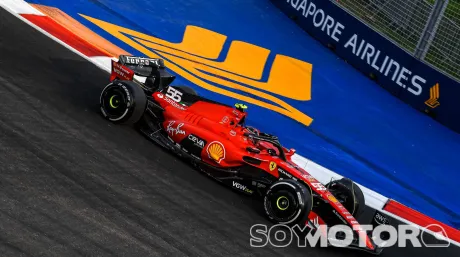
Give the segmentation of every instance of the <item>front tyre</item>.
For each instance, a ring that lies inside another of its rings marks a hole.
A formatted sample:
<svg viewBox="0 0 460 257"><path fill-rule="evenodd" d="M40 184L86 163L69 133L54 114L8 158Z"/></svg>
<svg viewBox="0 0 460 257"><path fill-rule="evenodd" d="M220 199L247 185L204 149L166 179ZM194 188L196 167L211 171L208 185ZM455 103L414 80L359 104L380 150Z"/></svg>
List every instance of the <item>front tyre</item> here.
<svg viewBox="0 0 460 257"><path fill-rule="evenodd" d="M100 98L100 108L103 116L107 119L114 123L133 124L140 120L146 108L147 100L144 92L142 88L134 82L130 81L114 81L106 86L102 91Z"/></svg>
<svg viewBox="0 0 460 257"><path fill-rule="evenodd" d="M312 197L310 191L302 184L297 181L288 179L284 179L274 183L266 193L263 200L265 213L268 219L275 223L288 225L303 224L307 221L310 212L312 208Z"/></svg>
<svg viewBox="0 0 460 257"><path fill-rule="evenodd" d="M339 200L344 207L356 218L360 216L364 212L365 204L365 198L363 193L359 186L354 183L350 179L346 178L341 179L332 181L326 185L329 191L333 194L335 198Z"/></svg>

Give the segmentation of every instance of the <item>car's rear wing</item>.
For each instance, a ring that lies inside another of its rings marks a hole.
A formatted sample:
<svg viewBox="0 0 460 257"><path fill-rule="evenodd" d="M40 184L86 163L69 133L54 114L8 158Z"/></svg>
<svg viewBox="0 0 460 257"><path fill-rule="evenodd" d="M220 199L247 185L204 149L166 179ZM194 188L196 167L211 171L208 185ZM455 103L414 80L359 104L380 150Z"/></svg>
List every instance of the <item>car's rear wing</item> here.
<svg viewBox="0 0 460 257"><path fill-rule="evenodd" d="M152 58L136 57L132 56L120 55L118 62L112 60L112 69L110 81L114 81L115 79L132 81L133 79L147 87L151 91L160 91L166 88L175 78L175 76L169 73L166 69L163 59Z"/></svg>
<svg viewBox="0 0 460 257"><path fill-rule="evenodd" d="M119 57L119 63L123 65L133 65L146 66L154 68L165 68L164 62L162 59L156 58L148 58L131 56L121 55Z"/></svg>
<svg viewBox="0 0 460 257"><path fill-rule="evenodd" d="M112 67L111 72L110 81L114 81L116 79L132 81L135 74L135 73L133 70L126 66L120 63L113 60L112 61Z"/></svg>

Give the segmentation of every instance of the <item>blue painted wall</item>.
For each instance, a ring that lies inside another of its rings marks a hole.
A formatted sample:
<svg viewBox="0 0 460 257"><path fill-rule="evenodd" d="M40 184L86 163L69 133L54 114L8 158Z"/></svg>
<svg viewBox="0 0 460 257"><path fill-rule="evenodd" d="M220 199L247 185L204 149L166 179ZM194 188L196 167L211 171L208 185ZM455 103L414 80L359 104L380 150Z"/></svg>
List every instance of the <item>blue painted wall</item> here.
<svg viewBox="0 0 460 257"><path fill-rule="evenodd" d="M405 104L369 80L314 39L310 37L268 0L179 0L173 1L151 0L102 0L98 1L80 0L33 0L29 2L58 7L104 37L133 54L138 52L78 15L80 13L173 42L180 42L186 25L195 25L227 35L230 40L241 40L272 50L272 55L277 53L293 57L313 64L312 101L304 102L283 99L315 119L312 125L307 127L277 113L255 106L249 108L249 123L271 133L279 135L284 145L298 149L299 153L322 165L354 180L374 190L449 224L458 227L460 208L460 189L458 185L460 166L457 160L460 152L460 136ZM201 95L232 105L236 100L196 87ZM188 81L178 77L175 83L191 85Z"/></svg>
<svg viewBox="0 0 460 257"><path fill-rule="evenodd" d="M293 0L289 1L281 0L270 0L287 15L293 18L299 26L324 44L334 47L335 53L352 65L360 70L366 75L373 74L381 86L408 104L421 111L428 111L438 121L457 132L460 132L460 84L454 80L415 58L410 54L382 36L338 6L331 1L305 0ZM437 104L426 104L426 101L432 97L430 89L436 85Z"/></svg>

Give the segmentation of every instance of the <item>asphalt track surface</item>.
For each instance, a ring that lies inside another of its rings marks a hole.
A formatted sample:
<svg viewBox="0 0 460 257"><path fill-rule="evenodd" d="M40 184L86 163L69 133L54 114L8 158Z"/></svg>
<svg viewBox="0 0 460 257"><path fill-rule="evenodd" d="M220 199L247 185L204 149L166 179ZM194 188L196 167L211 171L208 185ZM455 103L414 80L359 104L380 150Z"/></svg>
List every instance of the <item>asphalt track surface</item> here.
<svg viewBox="0 0 460 257"><path fill-rule="evenodd" d="M268 223L254 208L251 199L242 196L204 176L147 140L130 127L111 125L98 114L98 98L100 91L108 82L107 74L0 8L0 227L0 256L188 256L369 256L365 253L343 249L297 248L292 246L285 248L251 248L249 244L249 228L255 223ZM459 256L459 248L452 247L448 249L424 248L388 248L381 256Z"/></svg>

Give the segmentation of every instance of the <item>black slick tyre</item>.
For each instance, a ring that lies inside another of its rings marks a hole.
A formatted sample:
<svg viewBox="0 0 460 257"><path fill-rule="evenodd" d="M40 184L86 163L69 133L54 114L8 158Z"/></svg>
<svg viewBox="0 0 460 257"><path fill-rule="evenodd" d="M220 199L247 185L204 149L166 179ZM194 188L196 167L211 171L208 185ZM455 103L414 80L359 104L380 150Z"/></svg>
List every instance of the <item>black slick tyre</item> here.
<svg viewBox="0 0 460 257"><path fill-rule="evenodd" d="M100 98L100 109L103 116L111 122L119 124L135 124L143 115L146 108L147 100L144 92L142 88L134 82L130 81L114 81L106 86L102 91Z"/></svg>
<svg viewBox="0 0 460 257"><path fill-rule="evenodd" d="M304 185L295 180L283 179L272 184L266 193L263 199L263 205L265 214L270 221L279 224L284 224L289 226L299 224L304 224L308 220L308 216L312 208L312 196L309 189Z"/></svg>

